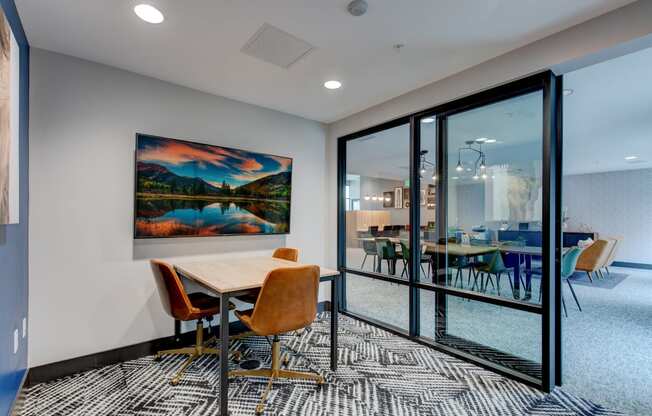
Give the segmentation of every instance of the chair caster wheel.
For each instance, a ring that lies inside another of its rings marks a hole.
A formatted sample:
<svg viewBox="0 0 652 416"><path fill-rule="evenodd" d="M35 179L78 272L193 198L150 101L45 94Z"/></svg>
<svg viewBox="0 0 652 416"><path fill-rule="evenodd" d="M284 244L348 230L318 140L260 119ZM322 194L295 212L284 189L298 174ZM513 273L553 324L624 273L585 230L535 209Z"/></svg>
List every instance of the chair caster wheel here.
<svg viewBox="0 0 652 416"><path fill-rule="evenodd" d="M289 358L287 357L286 356L283 360L283 364L284 366L288 366L289 362Z"/></svg>
<svg viewBox="0 0 652 416"><path fill-rule="evenodd" d="M263 414L264 410L264 406L258 405L257 406L255 412L256 415L258 416Z"/></svg>
<svg viewBox="0 0 652 416"><path fill-rule="evenodd" d="M168 383L172 386L177 386L179 383L179 381L177 380L172 380Z"/></svg>
<svg viewBox="0 0 652 416"><path fill-rule="evenodd" d="M155 356L153 360L155 362L160 362L162 361L162 357L160 356Z"/></svg>

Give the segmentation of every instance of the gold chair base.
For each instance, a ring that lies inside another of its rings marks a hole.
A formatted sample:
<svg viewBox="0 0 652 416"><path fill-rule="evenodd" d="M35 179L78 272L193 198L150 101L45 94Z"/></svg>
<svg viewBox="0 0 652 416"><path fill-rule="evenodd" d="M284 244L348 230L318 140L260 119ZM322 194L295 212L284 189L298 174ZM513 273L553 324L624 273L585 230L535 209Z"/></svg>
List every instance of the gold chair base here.
<svg viewBox="0 0 652 416"><path fill-rule="evenodd" d="M272 368L251 370L237 370L228 372L229 378L236 377L245 377L268 378L268 383L259 403L256 407L256 414L259 415L263 413L265 404L275 379L291 379L310 380L314 381L321 386L325 381L321 375L313 373L293 371L280 368L281 360L286 367L289 362L289 358L285 356L281 358L280 347L280 340L276 335L272 344Z"/></svg>
<svg viewBox="0 0 652 416"><path fill-rule="evenodd" d="M187 368L198 358L203 355L220 355L220 350L217 348L208 347L208 345L219 342L219 339L214 336L204 343L203 338L203 323L198 320L196 332L196 341L195 346L159 351L156 355L155 360L158 361L165 355L187 355L188 357L176 374L171 378L170 383L173 386L178 384ZM232 354L236 360L240 359L241 353L237 351ZM234 340L242 336L233 337Z"/></svg>

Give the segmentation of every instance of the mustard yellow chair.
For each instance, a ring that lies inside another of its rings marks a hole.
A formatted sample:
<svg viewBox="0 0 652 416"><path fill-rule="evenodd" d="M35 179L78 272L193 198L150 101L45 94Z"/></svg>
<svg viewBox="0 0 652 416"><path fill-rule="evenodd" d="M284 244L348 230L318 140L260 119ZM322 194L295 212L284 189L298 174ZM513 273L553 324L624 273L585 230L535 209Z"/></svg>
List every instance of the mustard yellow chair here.
<svg viewBox="0 0 652 416"><path fill-rule="evenodd" d="M320 385L324 383L323 377L319 374L281 369L281 362L287 365L288 360L281 357L281 351L279 335L305 328L313 322L316 316L317 309L319 282L319 266L302 266L276 269L268 274L253 309L245 311L236 311L236 315L244 325L248 327L254 334L261 336L273 336L272 347L272 359L271 368L263 369L230 371L228 377L253 377L270 379L256 409L256 414L262 414L266 401L275 379L298 379L315 381Z"/></svg>
<svg viewBox="0 0 652 416"><path fill-rule="evenodd" d="M588 247L584 248L577 262L576 269L577 270L586 272L590 281L593 282L593 277L592 273L594 273L599 277L603 277L600 271L604 266L608 259L614 244L614 240L599 239Z"/></svg>
<svg viewBox="0 0 652 416"><path fill-rule="evenodd" d="M606 237L614 242L613 243L611 250L607 259L603 267L606 271L609 275L610 273L609 268L613 263L615 261L615 257L620 246L620 242L622 241L622 237Z"/></svg>

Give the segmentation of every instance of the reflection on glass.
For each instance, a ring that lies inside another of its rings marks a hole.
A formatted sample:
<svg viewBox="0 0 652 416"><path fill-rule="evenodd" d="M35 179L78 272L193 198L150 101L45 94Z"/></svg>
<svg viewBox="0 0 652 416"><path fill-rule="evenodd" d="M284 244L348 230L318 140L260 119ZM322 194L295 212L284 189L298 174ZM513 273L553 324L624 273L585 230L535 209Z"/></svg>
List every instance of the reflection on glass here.
<svg viewBox="0 0 652 416"><path fill-rule="evenodd" d="M482 357L503 366L519 370L536 378L540 378L541 366L541 320L539 315L513 309L447 295L445 301L447 310L445 324L439 321L440 329L436 334L435 327L438 323L435 317L437 312L436 303L436 293L420 289L420 306L421 310L420 331L421 335L447 346Z"/></svg>
<svg viewBox="0 0 652 416"><path fill-rule="evenodd" d="M420 120L421 149L420 154L420 193L421 197L420 206L420 234L422 245L421 266L426 265L430 267L427 273L421 271L419 281L427 283L437 283L436 274L446 266L441 264L442 258L439 254L437 243L439 230L436 225L436 212L437 207L436 200L437 186L440 180L437 176L436 131L436 117L427 117Z"/></svg>
<svg viewBox="0 0 652 416"><path fill-rule="evenodd" d="M346 214L346 268L378 273L408 282L409 249L407 244L410 226L409 222L410 132L407 124L346 142L346 166L345 198L347 207ZM393 284L349 273L346 279L346 308L350 311L405 330L409 327L409 291L407 285Z"/></svg>
<svg viewBox="0 0 652 416"><path fill-rule="evenodd" d="M346 217L346 266L350 268L379 273L407 280L407 266L408 253L402 250L408 240L409 220L409 150L410 146L409 125L402 125L347 142L347 165L345 191Z"/></svg>
<svg viewBox="0 0 652 416"><path fill-rule="evenodd" d="M475 351L476 356L480 350L485 351L482 355L495 361L499 364L520 370L540 379L541 347L541 315L475 301L470 301L452 296L447 296L447 329L446 336L437 340L442 343L456 346L462 350Z"/></svg>
<svg viewBox="0 0 652 416"><path fill-rule="evenodd" d="M407 331L409 327L409 288L405 285L394 284L354 274L348 273L346 279L347 310L365 317L388 324L402 330Z"/></svg>
<svg viewBox="0 0 652 416"><path fill-rule="evenodd" d="M534 92L450 116L448 120L448 185L447 190L448 218L448 283L457 287L499 296L512 297L527 301L538 301L540 282L542 199L542 92Z"/></svg>

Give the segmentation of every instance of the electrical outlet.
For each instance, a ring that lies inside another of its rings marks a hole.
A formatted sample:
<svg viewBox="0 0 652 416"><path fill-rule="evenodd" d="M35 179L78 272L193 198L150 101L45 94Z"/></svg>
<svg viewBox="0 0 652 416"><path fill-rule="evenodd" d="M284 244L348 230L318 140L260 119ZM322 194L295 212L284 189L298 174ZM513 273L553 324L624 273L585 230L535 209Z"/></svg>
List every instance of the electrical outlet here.
<svg viewBox="0 0 652 416"><path fill-rule="evenodd" d="M25 316L22 320L22 338L25 338L27 334L27 321Z"/></svg>
<svg viewBox="0 0 652 416"><path fill-rule="evenodd" d="M18 329L15 329L14 332L14 338L13 353L16 354L18 350L19 342L19 336Z"/></svg>

